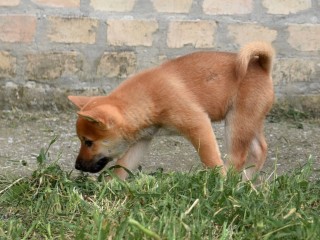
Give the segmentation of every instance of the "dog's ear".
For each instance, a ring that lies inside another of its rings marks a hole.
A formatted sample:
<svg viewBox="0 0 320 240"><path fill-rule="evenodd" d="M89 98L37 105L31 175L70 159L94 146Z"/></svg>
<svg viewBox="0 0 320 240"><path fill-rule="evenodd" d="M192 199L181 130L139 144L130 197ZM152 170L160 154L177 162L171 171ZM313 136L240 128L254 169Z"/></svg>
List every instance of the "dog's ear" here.
<svg viewBox="0 0 320 240"><path fill-rule="evenodd" d="M89 110L80 111L79 110L78 115L83 118L90 122L96 123L97 124L103 129L107 130L112 128L121 124L123 119L119 111L116 107L108 105L107 106L103 106L94 108Z"/></svg>
<svg viewBox="0 0 320 240"><path fill-rule="evenodd" d="M93 97L81 96L68 96L68 99L76 106L80 109L88 103L92 98Z"/></svg>

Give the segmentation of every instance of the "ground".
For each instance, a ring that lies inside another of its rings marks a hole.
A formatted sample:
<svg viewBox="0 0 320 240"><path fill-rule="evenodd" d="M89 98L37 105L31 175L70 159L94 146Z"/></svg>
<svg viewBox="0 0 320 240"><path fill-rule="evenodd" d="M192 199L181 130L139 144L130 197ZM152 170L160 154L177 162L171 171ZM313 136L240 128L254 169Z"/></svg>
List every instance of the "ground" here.
<svg viewBox="0 0 320 240"><path fill-rule="evenodd" d="M28 175L37 167L36 158L41 148L46 148L52 139L58 137L56 141L49 150L52 161L57 159L64 169L72 171L79 146L79 141L76 136L75 129L76 113L71 111L62 113L38 112L22 112L17 110L0 112L0 175L5 174L15 176ZM275 121L270 118L266 122L265 133L269 147L267 160L262 173L269 177L275 171L279 174L289 171L306 163L310 159L314 160L314 169L320 169L320 127L319 120L290 121L282 119ZM158 137L154 140L149 153L140 164L143 172L151 172L161 167L165 171L188 171L191 169L201 167L200 161L194 149L186 140L181 137L174 137ZM222 156L225 156L223 131L224 123L218 123L213 125L221 150Z"/></svg>

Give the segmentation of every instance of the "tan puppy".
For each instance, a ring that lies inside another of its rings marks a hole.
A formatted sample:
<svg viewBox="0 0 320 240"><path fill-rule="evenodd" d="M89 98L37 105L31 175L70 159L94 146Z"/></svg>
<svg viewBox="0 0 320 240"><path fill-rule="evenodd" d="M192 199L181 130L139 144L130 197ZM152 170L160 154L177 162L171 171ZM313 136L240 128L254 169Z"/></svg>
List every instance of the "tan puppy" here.
<svg viewBox="0 0 320 240"><path fill-rule="evenodd" d="M211 122L225 120L227 147L229 155L226 167L232 166L239 171L249 166L254 166L246 170L245 178L251 178L252 174L261 169L266 158L267 146L263 132L263 125L264 119L271 107L274 99L273 85L271 75L272 61L274 54L273 48L269 44L261 42L253 42L243 47L238 54L221 52L197 52L168 61L158 67L141 72L125 81L117 88L107 96L88 97L78 96L69 96L70 100L80 109L76 126L78 136L81 142L81 148L75 164L76 169L88 172L98 172L111 160L116 159L116 164L131 170L135 167L146 151L151 140L160 127L180 133L190 141L198 152L203 164L210 168L221 166L225 172ZM114 171L122 180L128 176L124 169L119 168Z"/></svg>

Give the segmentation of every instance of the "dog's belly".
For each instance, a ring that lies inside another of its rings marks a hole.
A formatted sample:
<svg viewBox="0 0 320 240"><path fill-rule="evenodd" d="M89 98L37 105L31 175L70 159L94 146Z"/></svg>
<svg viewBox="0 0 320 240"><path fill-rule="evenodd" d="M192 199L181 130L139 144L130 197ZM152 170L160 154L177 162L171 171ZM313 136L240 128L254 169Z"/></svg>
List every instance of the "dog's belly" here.
<svg viewBox="0 0 320 240"><path fill-rule="evenodd" d="M155 136L176 136L181 135L175 128L171 127L163 127L151 126L140 130L140 132L138 134L138 139L149 138L151 138Z"/></svg>
<svg viewBox="0 0 320 240"><path fill-rule="evenodd" d="M170 127L162 127L161 129L160 127L155 135L156 136L174 136L181 135L177 130L177 129Z"/></svg>

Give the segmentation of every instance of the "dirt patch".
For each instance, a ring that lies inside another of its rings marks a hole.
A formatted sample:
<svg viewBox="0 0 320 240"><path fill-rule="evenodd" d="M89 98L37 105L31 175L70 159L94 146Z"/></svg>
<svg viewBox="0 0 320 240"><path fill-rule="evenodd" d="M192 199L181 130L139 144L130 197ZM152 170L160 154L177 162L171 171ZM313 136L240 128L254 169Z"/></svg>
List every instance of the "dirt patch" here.
<svg viewBox="0 0 320 240"><path fill-rule="evenodd" d="M75 133L75 128L76 114L73 112L55 113L45 112L38 112L2 111L0 117L0 175L5 174L18 176L30 174L37 166L36 158L41 148L46 148L52 139L57 136L57 140L52 146L49 151L52 160L58 160L65 170L74 170L74 162L79 146L79 142ZM315 162L314 167L320 169L320 124L319 120L306 120L297 124L297 122L279 120L274 123L267 121L265 131L266 136L269 147L268 158L263 170L266 174L270 174L275 170L279 173L285 172L304 164L311 158ZM194 149L186 140L181 137L157 137L154 140L149 153L141 163L142 169L147 172L162 168L166 171L188 171L193 168L201 167L200 161ZM213 125L223 157L225 155L223 136L224 123L218 123Z"/></svg>

